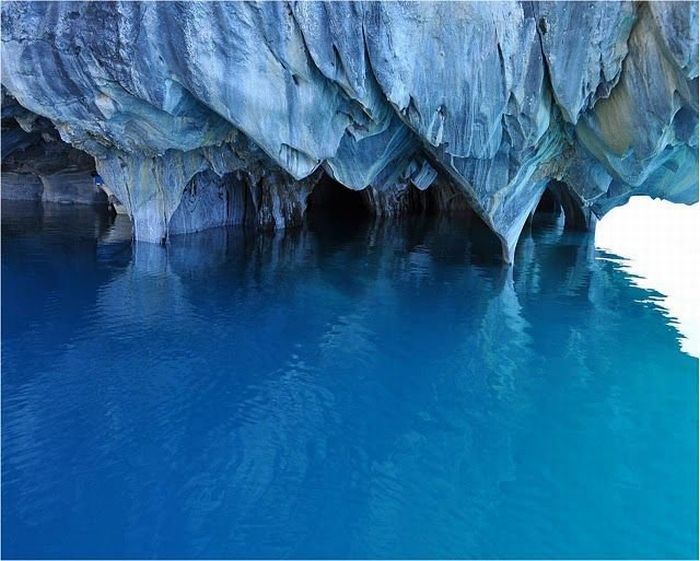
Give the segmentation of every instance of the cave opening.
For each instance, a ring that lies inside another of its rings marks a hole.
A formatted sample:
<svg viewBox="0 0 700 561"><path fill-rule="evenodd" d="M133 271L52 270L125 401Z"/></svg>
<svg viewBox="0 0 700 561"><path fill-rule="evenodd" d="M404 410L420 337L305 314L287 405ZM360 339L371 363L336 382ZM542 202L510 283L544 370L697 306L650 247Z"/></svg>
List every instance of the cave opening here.
<svg viewBox="0 0 700 561"><path fill-rule="evenodd" d="M535 215L559 215L562 211L561 203L557 194L548 185L541 197L541 198L535 210Z"/></svg>
<svg viewBox="0 0 700 561"><path fill-rule="evenodd" d="M65 142L51 121L30 112L6 95L3 101L3 115L0 132L2 143L2 164L0 169L2 177L2 199L67 204L77 204L101 206L108 204L108 196L96 180L95 161L93 157Z"/></svg>
<svg viewBox="0 0 700 561"><path fill-rule="evenodd" d="M370 219L373 214L364 191L358 191L346 187L329 176L324 175L308 196L306 214L310 221L327 220L346 222L364 222Z"/></svg>
<svg viewBox="0 0 700 561"><path fill-rule="evenodd" d="M584 208L583 204L566 182L552 179L548 184L533 214L533 223L549 223L553 221L558 222L563 218L564 228L568 231L588 231L591 227L591 218L590 211Z"/></svg>
<svg viewBox="0 0 700 561"><path fill-rule="evenodd" d="M179 204L169 220L168 227L168 234L184 234L196 232L216 227L235 226L255 226L258 210L253 200L250 184L244 177L236 173L228 173L221 176L209 169L196 174L189 180L182 193Z"/></svg>
<svg viewBox="0 0 700 561"><path fill-rule="evenodd" d="M328 176L324 176L315 187L307 199L306 220L312 231L321 231L346 236L360 235L377 220L390 222L411 239L431 238L436 235L448 238L453 237L462 252L466 248L472 262L493 264L500 261L502 253L501 240L476 212L462 190L445 178L436 182L427 189L421 190L410 184L402 190L392 191L391 189L380 191L369 188L359 191L349 189Z"/></svg>

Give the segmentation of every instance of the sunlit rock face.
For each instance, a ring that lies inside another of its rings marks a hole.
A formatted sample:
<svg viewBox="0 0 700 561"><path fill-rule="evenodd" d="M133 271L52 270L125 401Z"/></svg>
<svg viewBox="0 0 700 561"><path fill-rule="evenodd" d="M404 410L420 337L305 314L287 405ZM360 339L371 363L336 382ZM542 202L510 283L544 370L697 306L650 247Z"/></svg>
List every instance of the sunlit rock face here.
<svg viewBox="0 0 700 561"><path fill-rule="evenodd" d="M324 174L352 190L367 190L366 199L377 215L408 208L417 191L440 189L432 204L439 213L455 208L454 196L479 215L501 241L505 261L511 261L520 232L552 179L586 226L633 195L648 194L687 204L698 200L698 20L696 3L398 3L392 2L314 3L80 3L2 3L2 96L29 114L51 121L63 141L93 157L106 189L132 218L136 239L161 242L171 233L188 232L223 224L248 223L272 229L296 224L304 214L308 195Z"/></svg>

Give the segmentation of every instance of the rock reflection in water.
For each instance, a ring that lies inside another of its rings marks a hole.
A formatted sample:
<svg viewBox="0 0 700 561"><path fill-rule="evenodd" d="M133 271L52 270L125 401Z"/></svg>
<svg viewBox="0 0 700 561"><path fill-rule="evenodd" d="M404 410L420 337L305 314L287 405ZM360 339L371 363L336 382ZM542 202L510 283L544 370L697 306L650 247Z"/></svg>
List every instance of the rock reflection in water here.
<svg viewBox="0 0 700 561"><path fill-rule="evenodd" d="M379 222L319 224L267 235L221 229L172 238L167 247L130 242L129 222L113 221L95 210L47 206L3 216L3 552L4 556L317 557L554 557L579 556L668 557L693 555L697 548L697 361L679 351L676 331L648 292L633 286L614 256L596 252L591 235L565 232L559 223L537 218L521 241L514 267L504 267L477 250L478 226L447 219L418 218Z"/></svg>

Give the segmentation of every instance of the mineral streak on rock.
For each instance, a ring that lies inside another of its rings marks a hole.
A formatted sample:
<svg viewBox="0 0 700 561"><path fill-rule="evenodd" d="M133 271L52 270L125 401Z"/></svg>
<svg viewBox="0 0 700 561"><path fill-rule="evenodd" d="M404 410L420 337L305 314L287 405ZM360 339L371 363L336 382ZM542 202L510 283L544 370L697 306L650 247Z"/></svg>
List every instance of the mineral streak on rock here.
<svg viewBox="0 0 700 561"><path fill-rule="evenodd" d="M427 200L416 193L433 191L429 206L441 213L468 206L500 238L504 259L511 263L519 234L550 182L574 226L591 228L596 218L635 195L645 194L685 203L698 201L698 3L561 2L423 3L373 2L226 3L116 2L2 2L3 196L18 196L19 174L28 174L26 193L61 193L61 182L96 169L104 180L104 189L131 216L136 239L157 242L172 234L239 222L275 229L300 222L310 194L324 174L351 190L365 190L365 203L378 215L394 214ZM94 197L90 185L78 183L77 200Z"/></svg>

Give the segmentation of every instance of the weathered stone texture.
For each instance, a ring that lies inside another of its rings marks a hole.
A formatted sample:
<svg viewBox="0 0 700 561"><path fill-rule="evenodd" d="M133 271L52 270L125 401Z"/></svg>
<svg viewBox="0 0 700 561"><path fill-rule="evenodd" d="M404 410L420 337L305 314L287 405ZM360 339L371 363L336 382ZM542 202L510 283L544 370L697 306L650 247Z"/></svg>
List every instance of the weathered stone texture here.
<svg viewBox="0 0 700 561"><path fill-rule="evenodd" d="M205 3L183 2L2 2L2 53L3 123L12 118L30 135L32 119L48 120L64 141L92 156L106 186L132 218L137 239L160 242L170 234L241 221L276 228L297 222L321 170L350 189L366 189L379 214L402 207L402 190L449 184L500 238L505 259L510 262L523 225L552 178L568 184L572 204L599 217L633 195L647 194L689 204L698 200L698 3L560 2L341 2ZM3 125L3 143L19 154L37 140L18 136Z"/></svg>

